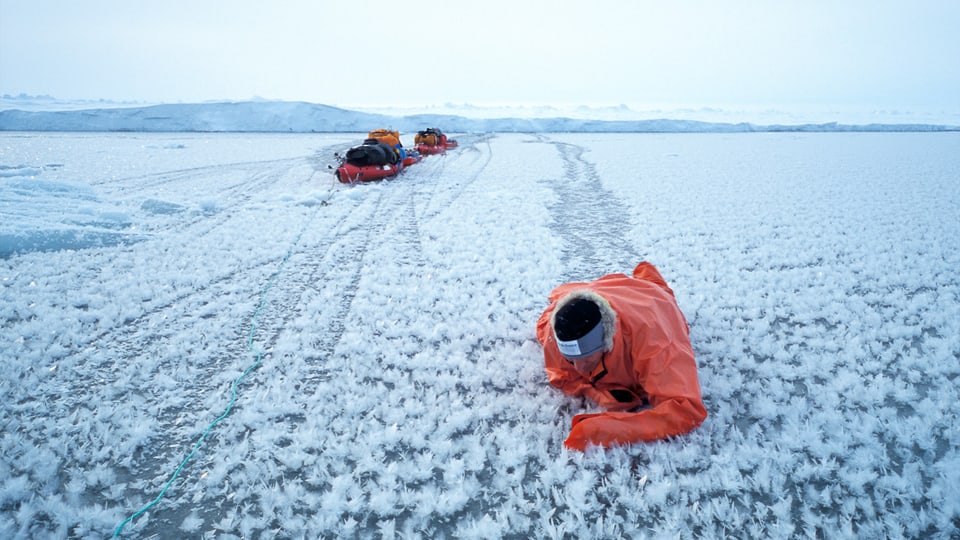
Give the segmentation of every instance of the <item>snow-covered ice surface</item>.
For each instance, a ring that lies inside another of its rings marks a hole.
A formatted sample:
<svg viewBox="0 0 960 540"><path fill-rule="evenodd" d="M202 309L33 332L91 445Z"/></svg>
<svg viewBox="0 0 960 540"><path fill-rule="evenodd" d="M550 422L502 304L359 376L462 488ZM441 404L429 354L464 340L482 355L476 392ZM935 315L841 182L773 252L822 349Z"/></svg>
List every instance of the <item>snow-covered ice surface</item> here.
<svg viewBox="0 0 960 540"><path fill-rule="evenodd" d="M1 133L0 146L0 538L109 537L132 515L156 499L207 428L228 410L237 378L234 408L215 425L159 502L123 526L120 537L689 538L752 537L956 538L960 531L960 276L960 133L865 133L458 135L461 147L417 164L392 181L354 186L336 184L326 165L364 135L242 135ZM631 270L642 259L659 265L690 323L709 419L693 433L668 441L577 454L562 448L572 415L594 408L547 386L534 326L556 284Z"/></svg>

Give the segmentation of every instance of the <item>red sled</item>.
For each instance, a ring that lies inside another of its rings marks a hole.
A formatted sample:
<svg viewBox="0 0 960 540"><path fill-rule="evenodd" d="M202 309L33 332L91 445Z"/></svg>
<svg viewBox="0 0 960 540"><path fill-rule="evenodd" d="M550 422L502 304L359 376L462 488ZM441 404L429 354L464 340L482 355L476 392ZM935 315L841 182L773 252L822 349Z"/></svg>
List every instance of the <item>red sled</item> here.
<svg viewBox="0 0 960 540"><path fill-rule="evenodd" d="M349 163L342 163L336 170L334 174L339 182L347 184L380 180L397 175L403 170L403 163L378 165L366 165L360 166Z"/></svg>
<svg viewBox="0 0 960 540"><path fill-rule="evenodd" d="M445 153L446 149L450 148L454 148L458 146L457 141L450 139L438 128L428 128L418 132L415 137L415 147L417 151L424 155L432 155Z"/></svg>
<svg viewBox="0 0 960 540"><path fill-rule="evenodd" d="M458 147L458 143L456 140L448 139L443 135L442 142L432 145L424 143L420 143L416 145L416 150L423 155L428 155L443 154L447 149Z"/></svg>
<svg viewBox="0 0 960 540"><path fill-rule="evenodd" d="M425 155L430 155L441 154L446 151L446 145L430 145L421 143L416 145L416 149L420 154Z"/></svg>

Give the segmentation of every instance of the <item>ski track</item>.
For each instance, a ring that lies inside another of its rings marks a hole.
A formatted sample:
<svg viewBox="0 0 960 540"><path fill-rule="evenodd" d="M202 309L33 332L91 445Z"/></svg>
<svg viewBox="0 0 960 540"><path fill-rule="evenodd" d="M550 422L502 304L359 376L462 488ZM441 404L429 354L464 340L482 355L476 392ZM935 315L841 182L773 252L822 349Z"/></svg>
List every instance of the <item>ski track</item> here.
<svg viewBox="0 0 960 540"><path fill-rule="evenodd" d="M452 150L445 155L429 156L397 177L372 185L354 185L346 189L370 191L369 195L357 199L353 207L336 211L337 219L312 218L273 286L267 293L254 341L265 353L263 364L244 385L246 394L234 413L240 420L246 411L257 420L234 421L209 441L210 447L199 459L196 465L182 474L182 484L202 483L203 471L213 469L215 462L231 452L229 446L244 445L250 437L259 438L262 445L285 447L291 441L286 435L302 430L317 430L316 418L308 412L315 395L337 394L374 384L394 388L398 379L411 379L413 371L401 362L384 362L388 375L375 375L379 370L370 368L359 373L349 371L354 343L340 348L345 332L354 340L378 339L397 340L375 328L358 333L356 329L370 327L370 314L352 312L353 298L363 294L366 304L371 296L384 295L383 304L391 303L390 287L366 278L368 266L379 272L388 265L394 274L407 281L410 274L422 273L427 266L423 256L421 224L437 219L474 183L492 158L487 135L472 143L469 136L462 143L463 154ZM158 533L178 525L190 504L180 502L145 525L144 533ZM217 506L202 506L201 516L212 520L221 514ZM230 501L231 505L261 506L253 493L242 500ZM445 178L449 161L458 161L459 178ZM263 424L284 426L276 434L254 427ZM475 357L480 349L490 350L491 346L475 343L467 354ZM449 189L435 189L440 181L450 183ZM302 451L319 455L320 449L307 447ZM351 458L339 466L356 467ZM316 214L324 214L328 207L319 206ZM196 497L187 487L183 497ZM284 394L285 403L276 403L279 395ZM269 403L269 412L263 411L262 403ZM331 207L349 199L338 198ZM236 464L244 470L250 463ZM425 340L417 338L418 349ZM414 356L412 348L404 357Z"/></svg>
<svg viewBox="0 0 960 540"><path fill-rule="evenodd" d="M423 203L424 211L421 219L428 221L435 219L465 192L477 179L489 163L493 155L490 145L492 134L461 136L458 147L438 156L427 156L430 178L443 183L446 189L438 190L433 190ZM463 162L462 167L467 171L465 174L451 175L444 174L448 159ZM430 158L438 158L438 165L429 162Z"/></svg>
<svg viewBox="0 0 960 540"><path fill-rule="evenodd" d="M582 281L607 273L613 268L630 269L643 260L631 240L631 231L634 226L630 209L613 193L604 187L594 165L583 158L584 148L570 143L550 141L558 151L563 164L564 173L562 178L549 180L558 195L558 202L550 206L554 223L551 230L564 241L564 254L562 259L566 269L562 277L563 281Z"/></svg>

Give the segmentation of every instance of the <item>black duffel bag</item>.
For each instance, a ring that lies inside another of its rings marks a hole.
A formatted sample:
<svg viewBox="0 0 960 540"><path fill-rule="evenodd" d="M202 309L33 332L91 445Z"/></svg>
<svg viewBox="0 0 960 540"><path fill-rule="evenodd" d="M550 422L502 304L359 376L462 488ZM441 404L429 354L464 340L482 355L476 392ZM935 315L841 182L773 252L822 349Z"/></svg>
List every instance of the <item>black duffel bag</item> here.
<svg viewBox="0 0 960 540"><path fill-rule="evenodd" d="M346 154L346 158L348 163L359 166L396 164L398 160L397 152L387 144L380 142L375 139L368 139L363 145L354 147L348 150Z"/></svg>

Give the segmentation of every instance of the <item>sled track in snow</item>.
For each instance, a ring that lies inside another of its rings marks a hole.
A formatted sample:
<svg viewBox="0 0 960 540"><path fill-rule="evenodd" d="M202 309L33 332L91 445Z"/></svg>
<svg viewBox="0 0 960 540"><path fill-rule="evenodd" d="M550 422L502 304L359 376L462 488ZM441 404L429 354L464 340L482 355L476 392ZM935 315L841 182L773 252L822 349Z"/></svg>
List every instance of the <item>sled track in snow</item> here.
<svg viewBox="0 0 960 540"><path fill-rule="evenodd" d="M49 404L51 414L61 417L75 417L80 422L101 422L112 415L110 404L116 402L142 403L145 409L140 417L114 421L142 424L142 428L123 431L140 431L140 441L100 441L101 431L92 431L89 439L66 438L64 451L76 457L91 453L90 448L108 452L119 482L130 486L125 497L145 501L156 495L156 486L162 485L199 435L197 426L215 418L227 401L233 371L253 363L255 356L246 343L254 313L243 306L257 306L258 293L281 262L280 258L237 258L238 264L211 265L188 286L174 290L160 286L154 289L153 301L145 300L144 310L118 324L99 330L83 343L77 344L70 363L62 367L84 375L76 378L97 384L67 388L45 383L38 387L32 400ZM243 164L237 171L238 181L233 181L216 196L229 203L211 215L175 214L168 219L171 226L161 234L144 241L169 244L170 260L175 260L183 238L204 237L226 227L243 234L249 204L284 182L308 185L316 180L316 169L309 178L289 178L290 169L304 163L305 157ZM203 167L177 172L178 181L203 182L207 172L223 179L222 167ZM120 269L142 265L135 257L136 247L115 250L116 258L111 266ZM211 327L196 340L183 341L177 336L198 334L186 329L197 324ZM97 500L95 485L76 494L82 499ZM310 221L326 209L319 204L303 218ZM143 372L138 367L142 358L157 369ZM49 440L58 440L66 434L50 431L45 434ZM151 407L157 396L163 396L160 407ZM337 235L326 235L321 240L336 241ZM266 333L258 329L257 342ZM97 402L108 406L90 407ZM23 403L24 411L33 406Z"/></svg>
<svg viewBox="0 0 960 540"><path fill-rule="evenodd" d="M447 155L441 156L442 160L438 170L432 173L432 177L439 182L443 182L444 186L451 185L456 186L449 189L438 189L434 185L422 205L425 209L421 220L430 221L436 218L458 199L463 196L464 192L476 181L492 159L492 150L489 142L495 135L489 134L475 136L469 136L459 139L460 146L447 152ZM462 168L466 170L467 174L459 178L453 176L446 171L453 168ZM456 160L456 164L452 166L446 160Z"/></svg>
<svg viewBox="0 0 960 540"><path fill-rule="evenodd" d="M242 283L247 277L266 272L263 260L241 259L242 265L219 267L220 272L214 272L209 280L195 285L181 293L165 299L134 318L126 321L124 325L112 328L98 334L91 339L90 343L105 341L124 344L134 341L138 341L142 347L161 337L155 334L148 336L138 336L141 326L158 327L162 325L161 321L166 320L173 322L188 319L190 312L202 311L207 302L191 302L190 298L206 298L211 296L210 289L236 283ZM236 228L234 223L238 218L231 210L240 204L235 204L230 207L212 216L195 216L175 226L172 231L165 232L164 236L178 237L182 235L202 237L219 228L229 225ZM284 170L260 170L248 181L243 182L229 189L234 192L249 191L243 197L243 203L267 190L282 177ZM300 162L299 158L295 160L278 160L269 163L281 164ZM141 353L143 350L131 350L131 357ZM203 231L189 230L199 225L203 225ZM197 168L190 171L204 171L208 168ZM257 291L249 290L247 294L254 295ZM210 317L209 313L199 317ZM312 177L305 182L314 181ZM258 191L250 191L253 187Z"/></svg>
<svg viewBox="0 0 960 540"><path fill-rule="evenodd" d="M306 338L307 346L301 353L308 367L295 375L303 382L298 389L306 395L312 395L314 386L329 377L330 362L348 361L338 358L337 347L350 322L353 299L364 292L361 283L365 275L385 265L416 271L424 268L421 224L439 215L461 196L467 187L477 179L490 159L489 135L464 145L444 156L428 156L425 161L403 172L401 178L387 180L368 186L363 184L344 189L367 190L348 211L320 208L319 213L331 212L343 218L325 233L308 233L291 257L287 268L268 298L256 339L268 351L275 345L280 334L297 320L305 317L317 322L309 328L314 335ZM462 159L459 152L468 147L468 175L453 191L438 182L451 182L440 173L450 168L447 160ZM338 198L333 205L347 204L352 199ZM486 152L474 146L483 141L487 143Z"/></svg>
<svg viewBox="0 0 960 540"><path fill-rule="evenodd" d="M81 380L108 382L67 389L43 384L36 389L37 399L53 404L57 415L70 416L83 409L87 403L109 403L117 400L144 399L177 385L176 399L167 399L163 409L158 409L153 420L155 431L174 441L183 438L183 444L160 449L163 455L134 457L134 465L143 457L152 463L164 463L165 457L178 452L196 435L188 427L190 415L198 409L205 409L204 401L221 383L213 379L215 375L232 368L248 356L245 337L249 330L251 313L242 318L232 319L227 315L224 324L217 325L216 331L205 334L200 342L184 342L174 339L192 324L201 324L218 316L219 304L209 305L207 298L236 298L238 283L245 298L231 301L243 305L255 298L258 288L275 264L265 265L263 260L241 259L241 265L212 266L205 279L178 290L157 288L154 301L146 300L143 311L117 325L101 330L77 346L77 359L71 369L86 374ZM221 227L235 226L235 209L234 204L213 216L199 216L178 224L160 236L145 241L169 242L171 258L175 258L181 238L195 234L202 237ZM251 188L263 191L279 180L286 169L266 169L262 167L230 189L239 192ZM140 359L165 358L157 372L143 373L136 367ZM136 248L128 248L117 251L122 261ZM196 176L209 168L192 169L188 177L202 180ZM299 160L276 160L273 165L294 163ZM196 232L189 230L201 225L203 230ZM121 266L128 264L135 267L136 262L121 262ZM138 477L145 478L153 475L140 473ZM254 195L246 194L244 201Z"/></svg>
<svg viewBox="0 0 960 540"><path fill-rule="evenodd" d="M422 195L432 196L434 189L421 190L426 183L406 176L401 183L388 180L371 187L369 195L356 199L356 204L346 208L318 207L300 244L294 247L284 272L267 295L254 340L269 355L282 331L300 316L316 321L307 354L313 374L300 373L306 380L318 381L325 378L327 360L333 355L342 335L366 265L372 264L368 253L370 246L397 245L394 257L414 267L422 264L418 209ZM227 272L188 295L179 296L143 315L138 319L154 317L196 294L200 297L209 296L210 287L239 280L257 270L263 263L257 262ZM257 195L256 189L265 190L282 175L282 171L268 170L260 172L261 181L247 183L246 187L257 186L247 198ZM198 219L190 221L194 226L205 222L206 231L190 233L204 235L222 226L233 226L228 215L222 220ZM320 150L309 159L315 177L324 177L328 171ZM251 312L231 341L241 343L243 328L249 328ZM307 303L317 304L317 297L330 298L320 304L319 310L308 312ZM354 199L342 197L334 203L338 206L349 205ZM335 222L330 229L324 217L328 213ZM296 160L277 160L275 164L282 165ZM348 189L368 189L363 184ZM238 354L249 353L236 347Z"/></svg>
<svg viewBox="0 0 960 540"><path fill-rule="evenodd" d="M310 341L310 349L305 353L312 372L299 374L305 381L314 381L326 378L327 363L334 354L345 330L345 323L357 292L367 259L366 254L378 228L382 227L384 196L382 192L352 209L342 222L320 239L322 249L314 250L313 246L303 245L291 259L291 264L267 300L269 307L264 313L264 320L259 333L267 351L275 344L281 330L289 326L295 317L308 317L318 323L308 330L314 334ZM330 299L321 304L317 312L308 312L309 299L316 297Z"/></svg>
<svg viewBox="0 0 960 540"><path fill-rule="evenodd" d="M416 193L406 197L396 215L394 230L389 231L393 239L384 239L398 247L395 260L402 266L407 266L415 268L423 267L424 264L420 225L417 216L417 202Z"/></svg>
<svg viewBox="0 0 960 540"><path fill-rule="evenodd" d="M564 176L551 184L558 194L559 202L549 208L554 218L550 229L563 240L566 247L562 259L567 270L563 276L563 281L577 281L599 276L616 269L628 272L643 259L630 239L632 225L629 207L619 202L613 193L604 187L594 165L583 158L584 148L569 143L553 142L563 161Z"/></svg>
<svg viewBox="0 0 960 540"><path fill-rule="evenodd" d="M336 350L346 332L366 315L351 315L355 297L379 292L365 290L364 278L388 265L402 274L424 268L421 224L442 214L478 178L492 157L487 136L474 143L467 144L442 159L457 159L457 170L466 172L453 189L438 188L438 181L451 182L426 167L409 169L401 180L339 188L368 191L357 196L337 197L306 212L304 230L272 287L267 291L253 337L253 346L264 353L262 365L245 380L236 407L255 406L248 399L267 381L277 377L296 381L296 391L283 409L290 412L273 420L284 422L292 431L307 418L292 411L304 410L310 400L317 400L335 370L352 360ZM151 497L151 487L166 480L173 462L181 458L196 438L194 425L217 413L214 409L229 393L220 371L252 363L254 355L248 350L246 334L251 328L253 312L246 312L228 334L210 338L220 341L220 354L181 392L187 397L157 418L156 432L163 437L163 446L149 446L130 463L131 493L136 498ZM143 326L154 327L173 309L189 316L190 298L210 298L210 288L244 282L245 305L254 305L259 289L281 261L259 259L221 273L193 293L172 298L132 321L131 329L99 337L116 342L124 357L136 355L138 348L158 346L163 337L139 331ZM276 161L277 168L259 167L246 181L233 187L222 219L206 215L182 224L176 229L203 237L224 226L244 230L237 220L244 212L233 212L270 189L297 160ZM183 498L196 491L200 466L187 466L168 505L155 519L157 527L182 513ZM217 460L217 455L240 441L217 442L218 434L234 428L223 426L214 431L197 460ZM308 158L315 177L324 177L324 164L315 157ZM453 164L442 160L436 166L442 172ZM304 345L291 351L291 339ZM476 144L486 142L486 151Z"/></svg>
<svg viewBox="0 0 960 540"><path fill-rule="evenodd" d="M309 372L296 374L304 382L299 389L307 395L312 395L312 386L328 377L329 363L337 358L336 348L347 328L354 298L361 292L361 281L366 273L386 263L415 267L423 267L421 234L417 214L417 201L422 179L409 177L413 172L405 172L405 179L383 181L373 186L358 185L348 189L368 190L348 212L333 211L342 220L310 242L314 235L309 233L290 259L288 267L272 292L258 332L268 351L273 347L281 332L292 325L296 319L305 317L317 323L310 328L309 346L303 353ZM370 254L374 247L379 251L387 250L388 254ZM346 204L348 199L340 198L334 204ZM331 209L321 208L320 213Z"/></svg>
<svg viewBox="0 0 960 540"><path fill-rule="evenodd" d="M121 195L128 196L192 181L201 180L214 175L235 174L244 179L251 169L258 170L266 166L268 170L277 170L286 164L305 159L302 157L271 160L229 163L217 165L210 165L148 174L140 176L131 176L92 182L92 186L107 190L111 189L114 184L123 185L123 190Z"/></svg>
<svg viewBox="0 0 960 540"><path fill-rule="evenodd" d="M159 227L169 222L178 230L194 224L204 224L213 227L229 218L230 210L262 200L263 194L268 193L282 183L287 172L299 166L313 171L313 177L295 186L309 185L326 172L328 163L322 156L332 155L339 146L332 145L319 149L311 155L270 160L241 162L212 165L100 181L91 184L105 192L114 192L113 199L125 201L137 212L143 212L141 205L150 200L182 206L177 210L173 210L166 221L162 216L153 216ZM209 202L216 207L203 210L190 206L198 200ZM206 231L194 231L202 236Z"/></svg>

